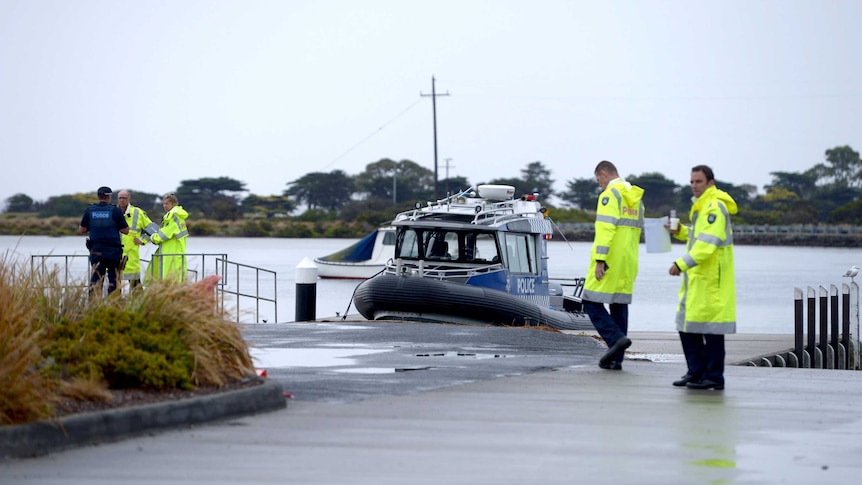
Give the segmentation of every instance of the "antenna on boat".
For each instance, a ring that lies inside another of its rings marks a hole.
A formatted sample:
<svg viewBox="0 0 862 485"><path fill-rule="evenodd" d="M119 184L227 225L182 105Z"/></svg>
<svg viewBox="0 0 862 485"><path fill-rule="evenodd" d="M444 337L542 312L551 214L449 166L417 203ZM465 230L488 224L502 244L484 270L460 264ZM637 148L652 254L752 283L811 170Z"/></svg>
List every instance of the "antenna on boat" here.
<svg viewBox="0 0 862 485"><path fill-rule="evenodd" d="M574 250L570 243L567 239L564 234L556 223L548 216L547 218L551 223L555 229L559 232L560 235L570 248L572 250Z"/></svg>

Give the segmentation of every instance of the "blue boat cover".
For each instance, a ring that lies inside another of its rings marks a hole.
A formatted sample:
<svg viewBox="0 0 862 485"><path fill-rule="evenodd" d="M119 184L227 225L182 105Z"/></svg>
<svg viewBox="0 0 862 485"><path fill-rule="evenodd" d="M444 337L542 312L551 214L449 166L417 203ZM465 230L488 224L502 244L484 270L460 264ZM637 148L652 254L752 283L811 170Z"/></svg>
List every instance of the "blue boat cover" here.
<svg viewBox="0 0 862 485"><path fill-rule="evenodd" d="M374 246L378 231L374 231L363 238L354 244L344 249L326 256L318 258L323 261L338 262L359 262L371 259L373 252Z"/></svg>

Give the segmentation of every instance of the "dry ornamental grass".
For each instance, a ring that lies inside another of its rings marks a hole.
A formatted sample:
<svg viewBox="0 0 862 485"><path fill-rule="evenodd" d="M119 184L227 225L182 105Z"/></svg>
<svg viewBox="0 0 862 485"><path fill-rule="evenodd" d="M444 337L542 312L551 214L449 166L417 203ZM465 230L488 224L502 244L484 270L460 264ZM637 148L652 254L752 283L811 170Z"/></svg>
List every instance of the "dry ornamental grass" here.
<svg viewBox="0 0 862 485"><path fill-rule="evenodd" d="M256 384L251 358L238 326L216 311L212 282L184 283L160 281L124 297L118 291L105 298L87 296L86 286L61 287L56 271L31 274L22 263L10 261L7 255L0 257L0 425L22 423L74 413L195 396Z"/></svg>

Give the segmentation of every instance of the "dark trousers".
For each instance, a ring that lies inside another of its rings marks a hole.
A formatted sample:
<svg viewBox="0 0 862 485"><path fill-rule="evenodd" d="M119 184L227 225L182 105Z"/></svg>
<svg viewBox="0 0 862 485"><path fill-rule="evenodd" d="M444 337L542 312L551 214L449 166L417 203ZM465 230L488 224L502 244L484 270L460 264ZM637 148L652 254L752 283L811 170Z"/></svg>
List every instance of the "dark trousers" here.
<svg viewBox="0 0 862 485"><path fill-rule="evenodd" d="M590 318L593 325L609 347L613 346L617 341L627 335L628 321L628 304L609 304L610 312L605 308L604 304L584 300L583 303L584 310ZM616 354L614 361L622 363L624 359L624 349Z"/></svg>
<svg viewBox="0 0 862 485"><path fill-rule="evenodd" d="M117 288L117 280L119 261L113 262L109 262L101 260L98 260L92 263L92 271L90 283L90 293L92 294L95 289L102 287L98 284L106 279L108 280L108 294L112 293Z"/></svg>
<svg viewBox="0 0 862 485"><path fill-rule="evenodd" d="M688 369L688 374L695 377L695 382L703 378L724 385L725 336L721 334L717 335L679 332L680 338Z"/></svg>

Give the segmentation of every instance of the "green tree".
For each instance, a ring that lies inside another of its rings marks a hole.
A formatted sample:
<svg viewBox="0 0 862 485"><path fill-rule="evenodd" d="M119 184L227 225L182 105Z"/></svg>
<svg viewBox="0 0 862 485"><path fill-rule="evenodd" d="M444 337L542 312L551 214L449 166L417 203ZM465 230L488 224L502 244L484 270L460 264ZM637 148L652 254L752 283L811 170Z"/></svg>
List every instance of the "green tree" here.
<svg viewBox="0 0 862 485"><path fill-rule="evenodd" d="M447 194L451 195L460 190L465 190L471 187L468 180L465 177L459 176L457 177L452 177L438 181L437 189L439 194L444 198Z"/></svg>
<svg viewBox="0 0 862 485"><path fill-rule="evenodd" d="M770 187L765 194L755 198L751 205L752 209L762 214L746 212L745 217L748 223L758 223L758 221L770 221L761 223L800 224L813 222L817 217L817 212L810 202L803 200L795 193L784 188Z"/></svg>
<svg viewBox="0 0 862 485"><path fill-rule="evenodd" d="M289 188L285 191L286 195L293 197L296 201L306 204L309 209L322 208L332 211L337 211L351 200L352 195L355 191L355 184L353 179L342 170L335 170L329 173L317 172L309 173L298 179L288 183Z"/></svg>
<svg viewBox="0 0 862 485"><path fill-rule="evenodd" d="M352 221L369 224L367 229L375 228L380 225L392 221L399 212L410 210L414 205L409 201L393 204L391 200L377 197L370 197L361 201L352 201L346 205L342 210L341 215L342 220Z"/></svg>
<svg viewBox="0 0 862 485"><path fill-rule="evenodd" d="M732 197L739 207L746 207L750 205L752 197L752 193L756 193L756 187L750 184L737 185L727 182L716 180L716 187L726 192Z"/></svg>
<svg viewBox="0 0 862 485"><path fill-rule="evenodd" d="M551 171L545 167L543 163L539 161L535 161L528 164L527 167L521 170L522 177L529 188L527 193L538 193L545 201L555 194L553 187L555 180L551 178Z"/></svg>
<svg viewBox="0 0 862 485"><path fill-rule="evenodd" d="M803 199L810 199L816 191L817 173L814 169L810 169L804 172L769 172L773 178L771 183L768 187L781 188L793 192Z"/></svg>
<svg viewBox="0 0 862 485"><path fill-rule="evenodd" d="M667 178L663 174L656 172L648 172L635 177L634 175L626 177L627 181L644 189L643 202L648 214L663 216L668 214L670 209L674 209L684 213L686 206L680 204L680 198L678 194L685 191L684 187L679 186L673 181Z"/></svg>
<svg viewBox="0 0 862 485"><path fill-rule="evenodd" d="M825 155L828 164L824 166L823 173L829 182L840 187L858 187L862 186L862 160L859 153L854 150L849 146L845 145L826 150Z"/></svg>
<svg viewBox="0 0 862 485"><path fill-rule="evenodd" d="M520 178L497 178L487 182L487 184L498 185L508 185L514 187L515 193L515 197L519 197L526 194L531 194L535 191L532 190L532 184Z"/></svg>
<svg viewBox="0 0 862 485"><path fill-rule="evenodd" d="M582 210L594 210L596 205L597 198L601 192L601 186L596 182L595 178L574 178L566 182L567 189L557 195L566 203Z"/></svg>
<svg viewBox="0 0 862 485"><path fill-rule="evenodd" d="M862 200L857 200L833 210L829 217L829 222L835 223L857 225L862 225Z"/></svg>
<svg viewBox="0 0 862 485"><path fill-rule="evenodd" d="M34 210L34 200L26 194L18 193L6 199L6 212L30 212Z"/></svg>
<svg viewBox="0 0 862 485"><path fill-rule="evenodd" d="M296 209L295 204L285 195L257 196L259 195L251 194L241 201L241 212L245 215L249 215L260 216L268 219L278 216L284 216Z"/></svg>
<svg viewBox="0 0 862 485"><path fill-rule="evenodd" d="M82 216L85 209L90 205L99 202L94 194L89 194L77 193L50 197L45 203L41 204L39 216L44 217L58 216L63 217L78 217Z"/></svg>
<svg viewBox="0 0 862 485"><path fill-rule="evenodd" d="M843 206L845 206L859 199L860 194L860 190L852 187L839 185L829 184L831 185L821 186L810 199L809 203L816 208L816 218L819 220L827 220L833 211Z"/></svg>
<svg viewBox="0 0 862 485"><path fill-rule="evenodd" d="M187 211L200 213L203 217L221 220L229 220L238 218L239 214L238 205L238 200L241 192L247 192L244 183L228 177L220 177L216 178L204 178L182 181L176 192L179 202Z"/></svg>
<svg viewBox="0 0 862 485"><path fill-rule="evenodd" d="M486 183L497 185L509 185L515 188L515 197L519 197L523 195L538 193L540 200L547 200L556 193L552 188L554 181L550 176L552 172L545 168L542 162L536 161L528 164L526 168L522 169L520 178L515 177L509 178L499 178L493 179Z"/></svg>
<svg viewBox="0 0 862 485"><path fill-rule="evenodd" d="M367 165L365 171L357 175L355 179L357 190L368 198L376 198L398 202L426 201L433 198L434 176L432 171L409 160L403 160L396 162L390 159L382 159Z"/></svg>

